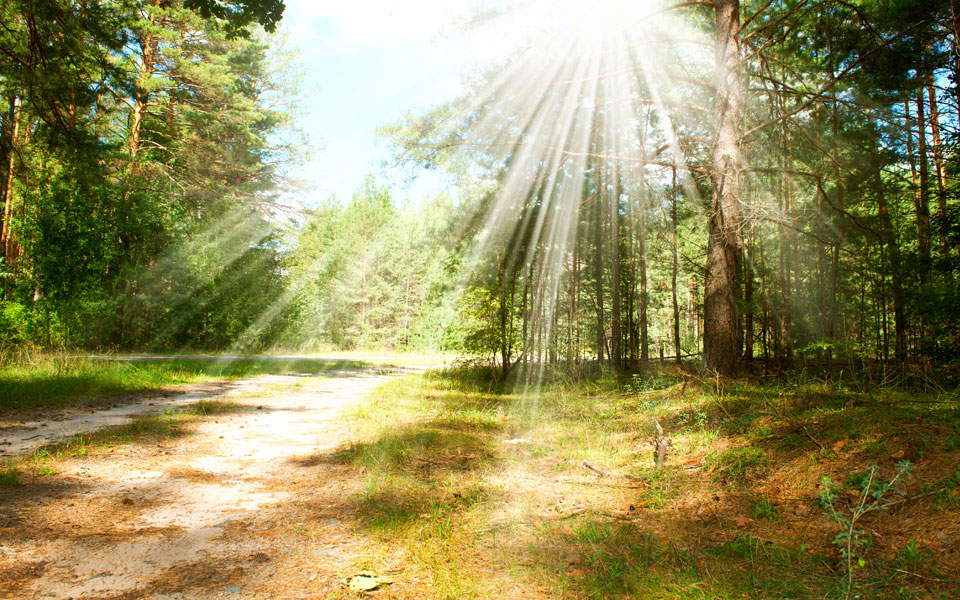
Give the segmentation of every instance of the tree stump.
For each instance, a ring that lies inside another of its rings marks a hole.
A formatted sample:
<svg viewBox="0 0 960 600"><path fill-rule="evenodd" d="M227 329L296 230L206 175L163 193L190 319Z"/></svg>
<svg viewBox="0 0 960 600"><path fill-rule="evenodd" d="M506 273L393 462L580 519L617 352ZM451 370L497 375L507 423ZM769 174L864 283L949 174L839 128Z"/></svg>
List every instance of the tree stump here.
<svg viewBox="0 0 960 600"><path fill-rule="evenodd" d="M655 471L660 471L667 456L669 447L672 445L672 439L665 436L663 428L657 420L655 420L656 433L653 440L655 465Z"/></svg>

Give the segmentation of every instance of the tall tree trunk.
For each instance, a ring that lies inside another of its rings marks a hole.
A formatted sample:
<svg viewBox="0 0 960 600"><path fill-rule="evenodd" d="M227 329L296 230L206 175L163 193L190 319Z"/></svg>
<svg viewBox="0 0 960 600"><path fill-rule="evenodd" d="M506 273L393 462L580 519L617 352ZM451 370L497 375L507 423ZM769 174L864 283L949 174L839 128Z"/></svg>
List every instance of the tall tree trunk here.
<svg viewBox="0 0 960 600"><path fill-rule="evenodd" d="M501 366L503 380L507 377L510 364L510 344L508 338L507 322L506 281L506 268L507 262L506 251L506 247L501 248L497 248L497 274L498 296L498 311L499 339Z"/></svg>
<svg viewBox="0 0 960 600"><path fill-rule="evenodd" d="M597 314L597 356L598 364L602 370L606 344L603 293L603 261L602 257L603 251L602 243L603 219L602 202L596 202L594 210L595 220L593 224L594 234L594 260L595 282L595 303ZM601 184L598 179L597 184L598 191Z"/></svg>
<svg viewBox="0 0 960 600"><path fill-rule="evenodd" d="M619 202L620 190L620 183L617 175L614 175L614 186L609 203L610 217L609 237L611 260L611 354L610 359L612 371L620 374L623 365L621 327L620 260Z"/></svg>
<svg viewBox="0 0 960 600"><path fill-rule="evenodd" d="M677 282L679 265L679 255L677 225L677 191L676 170L675 166L672 171L671 206L672 252L671 289L672 294L673 326L675 354L677 364L682 363L682 356L680 332L680 316L678 300Z"/></svg>
<svg viewBox="0 0 960 600"><path fill-rule="evenodd" d="M930 121L933 137L933 152L937 184L938 214L939 249L940 254L945 259L948 255L948 232L949 226L947 210L946 177L939 119L939 112L935 86L931 75L927 87L930 110Z"/></svg>
<svg viewBox="0 0 960 600"><path fill-rule="evenodd" d="M9 101L9 108L4 121L2 146L4 153L4 168L2 184L2 197L3 213L0 222L0 243L3 247L5 260L8 266L12 259L12 228L13 206L13 187L16 150L16 141L19 131L19 112L20 100L18 95L12 95Z"/></svg>
<svg viewBox="0 0 960 600"><path fill-rule="evenodd" d="M832 259L830 279L830 309L827 336L827 340L830 344L827 348L827 360L829 364L834 351L841 303L839 296L840 251L846 232L846 220L838 215L839 224L837 228L837 235L832 247ZM844 185L839 156L840 134L839 102L834 98L832 105L832 128L833 134L832 155L835 171L834 175L836 192L835 205L838 211L842 211L844 207ZM833 65L833 51L830 47L831 73L832 77L838 77L837 67Z"/></svg>
<svg viewBox="0 0 960 600"><path fill-rule="evenodd" d="M919 277L921 289L920 294L925 295L932 261L931 248L929 194L929 182L927 148L924 92L922 84L918 89L917 98L918 148L919 198L919 203L917 210L918 244L920 255ZM926 353L930 351L931 333L927 317L924 310L921 314L920 343L921 352Z"/></svg>
<svg viewBox="0 0 960 600"><path fill-rule="evenodd" d="M141 48L141 66L138 74L131 112L131 120L128 145L129 154L132 161L136 159L140 149L142 125L145 114L150 101L149 82L153 75L154 57L156 43L150 34L145 34L140 44Z"/></svg>
<svg viewBox="0 0 960 600"><path fill-rule="evenodd" d="M923 96L923 87L919 87L917 101L918 149L917 163L918 179L917 183L918 187L916 212L918 233L918 244L920 255L920 270L919 274L921 285L926 284L928 277L931 261L931 239L929 225L930 213L929 206L928 171L925 108L925 102Z"/></svg>
<svg viewBox="0 0 960 600"><path fill-rule="evenodd" d="M753 342L754 334L754 296L753 292L754 282L754 278L752 264L752 248L754 241L754 234L751 227L750 233L745 253L745 259L742 264L744 284L744 361L749 369L754 355L754 346Z"/></svg>
<svg viewBox="0 0 960 600"><path fill-rule="evenodd" d="M705 274L704 325L704 365L707 370L723 374L732 374L736 368L741 345L741 333L738 326L737 285L736 279L740 254L743 248L738 200L739 195L741 87L739 69L739 0L715 0L716 23L715 44L716 91L713 114L715 131L712 161L712 198L708 226L707 260Z"/></svg>
<svg viewBox="0 0 960 600"><path fill-rule="evenodd" d="M881 233L890 265L894 311L895 345L895 357L901 362L906 359L906 352L907 342L904 303L904 295L902 287L900 249L896 239L885 196L881 174L879 154L879 147L875 144L875 152L877 156L878 164L874 172L874 182L876 189L878 208L878 216L881 226Z"/></svg>
<svg viewBox="0 0 960 600"><path fill-rule="evenodd" d="M952 28L955 64L954 62L954 82L955 98L960 102L960 92L957 91L960 86L960 0L951 0Z"/></svg>
<svg viewBox="0 0 960 600"><path fill-rule="evenodd" d="M639 310L639 337L640 365L641 369L646 369L649 361L648 311L649 301L647 274L647 260L645 240L646 230L646 209L647 205L645 188L641 188L638 218L639 233L638 238L639 274L640 293L639 298L640 303Z"/></svg>
<svg viewBox="0 0 960 600"><path fill-rule="evenodd" d="M574 244L571 259L571 266L569 282L567 342L567 370L571 373L575 360L574 331L574 325L576 318L576 291L578 283L577 280L577 265L579 250L579 236L575 234Z"/></svg>
<svg viewBox="0 0 960 600"><path fill-rule="evenodd" d="M627 319L626 326L629 360L629 367L635 371L639 366L639 335L636 310L637 282L637 227L635 211L635 201L628 200L626 204L627 213L626 217L628 236L628 250L629 262L628 281L626 286L627 294L627 307L626 311Z"/></svg>

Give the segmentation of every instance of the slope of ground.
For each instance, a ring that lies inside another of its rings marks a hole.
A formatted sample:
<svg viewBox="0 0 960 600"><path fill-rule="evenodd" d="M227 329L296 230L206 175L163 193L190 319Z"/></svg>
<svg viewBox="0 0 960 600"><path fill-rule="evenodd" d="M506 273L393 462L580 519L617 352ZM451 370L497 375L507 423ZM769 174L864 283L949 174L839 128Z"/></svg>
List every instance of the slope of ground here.
<svg viewBox="0 0 960 600"><path fill-rule="evenodd" d="M956 394L934 388L910 390L802 379L704 381L678 371L619 380L547 383L536 393L497 388L476 370L446 370L398 377L291 378L267 388L189 406L187 411L155 416L19 460L20 484L0 488L0 598L352 598L344 579L363 570L377 578L376 598L924 598L955 598L960 592L960 422ZM657 420L671 439L664 470L654 471L651 440Z"/></svg>

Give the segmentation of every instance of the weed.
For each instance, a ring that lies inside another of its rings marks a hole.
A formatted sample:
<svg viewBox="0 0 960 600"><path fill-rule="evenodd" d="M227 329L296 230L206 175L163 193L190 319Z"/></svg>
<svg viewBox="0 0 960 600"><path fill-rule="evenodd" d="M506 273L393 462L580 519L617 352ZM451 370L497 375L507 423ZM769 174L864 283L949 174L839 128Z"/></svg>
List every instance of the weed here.
<svg viewBox="0 0 960 600"><path fill-rule="evenodd" d="M891 479L884 481L879 478L880 467L872 466L867 468L863 477L855 478L859 485L859 493L853 506L846 510L838 508L838 488L827 476L822 479L823 491L820 495L821 506L828 512L831 518L841 526L841 530L833 540L839 551L846 574L846 597L849 598L853 585L853 574L856 568L864 567L865 563L862 552L868 544L869 538L864 538L864 531L856 528L858 521L868 513L889 508L892 502L887 496L890 491L899 489L914 466L908 461L902 461L897 464L897 471Z"/></svg>
<svg viewBox="0 0 960 600"><path fill-rule="evenodd" d="M764 463L766 459L765 453L761 449L747 447L729 449L722 453L709 456L705 461L705 465L713 472L715 480L720 481L735 482L743 478L746 474L748 469L756 467Z"/></svg>
<svg viewBox="0 0 960 600"><path fill-rule="evenodd" d="M944 443L944 448L948 450L953 450L960 449L960 425L954 425L954 433L947 438Z"/></svg>
<svg viewBox="0 0 960 600"><path fill-rule="evenodd" d="M663 389L676 382L675 378L656 373L654 374L633 374L629 383L626 384L626 391L630 393L639 394Z"/></svg>
<svg viewBox="0 0 960 600"><path fill-rule="evenodd" d="M669 502L669 501L679 497L679 491L665 475L666 471L657 471L646 480L648 486L644 491L640 499L646 507L655 510L664 508Z"/></svg>
<svg viewBox="0 0 960 600"><path fill-rule="evenodd" d="M11 487L20 485L20 474L17 468L12 466L8 466L0 470L0 486L7 486Z"/></svg>
<svg viewBox="0 0 960 600"><path fill-rule="evenodd" d="M932 491L932 506L934 510L940 510L943 506L960 507L960 464L958 464L952 472L943 478L926 486L927 491Z"/></svg>
<svg viewBox="0 0 960 600"><path fill-rule="evenodd" d="M581 543L592 544L601 544L607 541L611 535L611 530L609 526L602 526L590 520L579 525L573 530L576 537Z"/></svg>
<svg viewBox="0 0 960 600"><path fill-rule="evenodd" d="M773 521L779 520L780 515L778 510L770 501L767 497L763 496L753 501L751 508L752 518Z"/></svg>
<svg viewBox="0 0 960 600"><path fill-rule="evenodd" d="M54 467L46 463L53 460L54 458L48 450L41 448L34 451L33 455L34 469L35 473L39 476L46 476L58 474L58 472Z"/></svg>
<svg viewBox="0 0 960 600"><path fill-rule="evenodd" d="M866 455L876 457L882 456L888 454L887 443L885 439L879 438L881 439L873 439L868 441L862 445L862 450Z"/></svg>
<svg viewBox="0 0 960 600"><path fill-rule="evenodd" d="M910 569L916 569L922 565L931 563L933 560L933 554L930 549L921 547L916 542L911 540L908 544L901 548L896 554L895 559L903 568Z"/></svg>
<svg viewBox="0 0 960 600"><path fill-rule="evenodd" d="M847 487L853 489L861 490L868 480L869 476L869 471L862 471L860 472L853 472L848 475L846 483Z"/></svg>
<svg viewBox="0 0 960 600"><path fill-rule="evenodd" d="M688 426L695 430L702 431L706 427L708 419L707 414L702 410L698 408L694 408L687 412L680 413L678 417L678 424L682 427L686 427Z"/></svg>

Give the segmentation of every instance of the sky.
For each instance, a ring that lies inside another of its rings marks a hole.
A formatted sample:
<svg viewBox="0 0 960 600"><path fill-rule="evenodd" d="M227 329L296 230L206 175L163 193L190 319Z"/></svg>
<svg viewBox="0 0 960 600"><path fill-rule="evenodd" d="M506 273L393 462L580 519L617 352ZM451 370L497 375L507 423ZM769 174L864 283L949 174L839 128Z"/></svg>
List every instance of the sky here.
<svg viewBox="0 0 960 600"><path fill-rule="evenodd" d="M287 200L310 207L333 194L345 202L360 185L367 173L374 173L401 197L419 197L432 194L446 187L442 174L427 173L408 183L410 171L382 164L392 157L386 142L375 135L376 128L398 121L408 110L417 113L456 97L461 89L461 77L479 58L475 47L457 31L456 21L471 12L472 0L339 0L287 0L281 29L286 35L288 48L299 52L305 97L297 124L316 150L309 152L304 165L290 174L306 186Z"/></svg>

